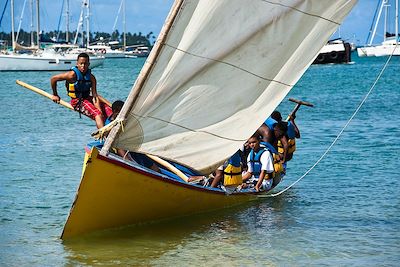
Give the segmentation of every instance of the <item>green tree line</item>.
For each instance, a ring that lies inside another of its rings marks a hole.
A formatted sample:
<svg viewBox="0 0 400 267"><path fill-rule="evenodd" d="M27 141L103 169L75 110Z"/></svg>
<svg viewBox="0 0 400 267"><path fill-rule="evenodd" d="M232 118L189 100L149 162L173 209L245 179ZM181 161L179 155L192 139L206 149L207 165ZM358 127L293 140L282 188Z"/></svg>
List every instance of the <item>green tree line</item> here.
<svg viewBox="0 0 400 267"><path fill-rule="evenodd" d="M155 39L153 32L144 35L140 32L136 33L132 33L128 32L126 35L126 42L127 46L136 45L141 45L150 46L154 43ZM100 32L90 32L90 42L92 43L100 40L102 36L103 41L119 41L122 46L123 42L123 34L117 30L112 33ZM65 42L66 38L66 32L49 31L51 32L47 32L41 33L41 40L57 40L60 42ZM31 33L24 31L22 28L19 33L18 39L18 43L22 45L29 46L31 43ZM10 34L12 33L0 32L0 39L5 41L11 46L12 39ZM76 32L69 32L69 42L73 42ZM36 44L36 32L34 32L34 39ZM79 33L78 38L82 37L81 33ZM86 32L84 32L84 36L86 36Z"/></svg>

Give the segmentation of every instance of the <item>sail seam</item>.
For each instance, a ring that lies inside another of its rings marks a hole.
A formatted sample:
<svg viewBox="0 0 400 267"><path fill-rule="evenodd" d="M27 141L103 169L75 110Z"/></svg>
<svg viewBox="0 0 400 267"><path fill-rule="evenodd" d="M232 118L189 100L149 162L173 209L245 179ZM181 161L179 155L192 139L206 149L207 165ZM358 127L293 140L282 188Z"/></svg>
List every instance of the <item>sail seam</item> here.
<svg viewBox="0 0 400 267"><path fill-rule="evenodd" d="M205 59L216 62L220 63L233 67L242 71L250 74L263 80L273 82L289 87L293 87L295 85L292 85L279 81L261 76L257 74L245 69L231 63L216 59L210 58L192 53L174 46L164 43L164 45L176 50L195 57Z"/></svg>
<svg viewBox="0 0 400 267"><path fill-rule="evenodd" d="M190 130L188 131L199 133L203 133L211 135L215 137L231 141L239 141L244 142L248 140L246 139L235 139L222 136L207 131L199 130L195 130L179 124L169 121L151 116L143 116L138 114L132 113L132 115L137 117L144 118L148 118L160 121L179 127L183 129Z"/></svg>
<svg viewBox="0 0 400 267"><path fill-rule="evenodd" d="M304 14L310 16L322 19L335 24L338 25L340 25L341 24L337 22L327 18L321 16L306 12L294 7L285 5L281 3L276 3L271 1L265 0L260 0L263 2L270 3L268 4L276 5L292 9L296 11Z"/></svg>

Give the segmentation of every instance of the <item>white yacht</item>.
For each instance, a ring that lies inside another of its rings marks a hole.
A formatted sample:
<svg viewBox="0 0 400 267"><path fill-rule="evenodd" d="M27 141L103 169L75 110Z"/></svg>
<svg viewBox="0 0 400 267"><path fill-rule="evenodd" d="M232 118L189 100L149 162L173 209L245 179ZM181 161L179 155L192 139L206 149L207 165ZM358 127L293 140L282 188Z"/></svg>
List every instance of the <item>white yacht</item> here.
<svg viewBox="0 0 400 267"><path fill-rule="evenodd" d="M368 45L361 47L357 48L357 52L359 57L370 56L377 56L375 57L392 55L395 56L400 56L400 46L399 27L398 29L399 22L398 18L399 8L399 0L382 0L380 6L376 21L375 21L371 37L367 41ZM387 37L387 18L388 10L391 6L391 2L395 2L395 14L394 18L395 24L395 32L393 36ZM384 39L382 43L378 45L372 45L376 33L379 21L380 21L383 10L384 10L384 26L383 33Z"/></svg>
<svg viewBox="0 0 400 267"><path fill-rule="evenodd" d="M103 55L106 58L123 58L126 56L125 55L124 51L116 49L112 49L111 46L113 44L118 44L118 42L109 42L108 44L103 42L99 42L99 43L93 45L89 45L87 48L88 50L92 50L94 53Z"/></svg>
<svg viewBox="0 0 400 267"><path fill-rule="evenodd" d="M76 53L60 53L51 48L47 49L40 49L40 40L39 35L40 31L39 22L39 15L37 11L37 46L28 48L33 52L28 54L22 53L18 53L17 49L19 45L16 43L14 32L14 0L11 0L11 15L12 51L2 50L0 53L0 71L58 71L67 70L76 65L77 55ZM104 57L100 56L90 56L91 69L104 63ZM37 10L39 9L39 1L37 1Z"/></svg>
<svg viewBox="0 0 400 267"><path fill-rule="evenodd" d="M32 54L19 54L14 52L8 53L4 53L0 54L0 71L59 71L68 70L75 66L77 58L77 54L65 54L57 53L53 51L49 50L39 50ZM101 56L90 56L90 68L94 68L103 64L105 58Z"/></svg>

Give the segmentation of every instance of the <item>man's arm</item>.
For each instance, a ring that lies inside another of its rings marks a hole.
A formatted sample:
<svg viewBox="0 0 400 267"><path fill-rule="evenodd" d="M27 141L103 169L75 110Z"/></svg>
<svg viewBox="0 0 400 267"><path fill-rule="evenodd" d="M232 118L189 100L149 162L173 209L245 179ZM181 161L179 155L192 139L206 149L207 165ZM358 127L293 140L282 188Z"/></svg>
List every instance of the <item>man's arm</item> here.
<svg viewBox="0 0 400 267"><path fill-rule="evenodd" d="M92 86L91 91L92 89L93 103L98 110L101 110L100 100L99 100L97 92L97 81L94 75L92 74L91 73L91 78Z"/></svg>
<svg viewBox="0 0 400 267"><path fill-rule="evenodd" d="M247 181L252 175L252 172L247 171L242 177L243 182Z"/></svg>
<svg viewBox="0 0 400 267"><path fill-rule="evenodd" d="M254 190L259 191L263 181L265 178L268 179L272 178L272 175L274 170L273 159L271 154L269 151L265 151L267 152L264 152L260 159L261 165L262 165L261 170L261 172L257 183Z"/></svg>
<svg viewBox="0 0 400 267"><path fill-rule="evenodd" d="M282 138L280 139L283 149L283 153L279 156L281 157L280 162L283 163L286 161L287 156L287 152L289 148L288 140L287 140L286 136L282 136Z"/></svg>
<svg viewBox="0 0 400 267"><path fill-rule="evenodd" d="M55 103L59 103L60 101L60 97L58 96L57 89L57 82L59 81L63 81L68 80L66 81L71 81L74 79L74 75L75 75L73 71L70 71L65 73L59 74L52 76L50 80L51 86L53 93L52 99Z"/></svg>
<svg viewBox="0 0 400 267"><path fill-rule="evenodd" d="M259 175L258 181L255 187L255 190L258 192L259 191L263 181L266 174L266 171L265 170L261 170L260 177Z"/></svg>
<svg viewBox="0 0 400 267"><path fill-rule="evenodd" d="M295 116L294 114L292 118L292 116L290 117L290 121L294 127L295 133L295 138L300 138L300 132L298 126L296 124L294 118L295 120Z"/></svg>

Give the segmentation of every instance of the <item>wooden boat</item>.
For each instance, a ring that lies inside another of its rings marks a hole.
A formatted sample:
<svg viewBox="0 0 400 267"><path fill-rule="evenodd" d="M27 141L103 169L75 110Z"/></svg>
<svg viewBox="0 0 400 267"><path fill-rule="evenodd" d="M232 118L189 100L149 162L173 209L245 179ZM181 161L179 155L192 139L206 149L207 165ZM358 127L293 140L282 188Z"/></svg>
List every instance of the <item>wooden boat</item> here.
<svg viewBox="0 0 400 267"><path fill-rule="evenodd" d="M98 150L94 149L90 153L86 153L82 179L76 199L62 234L63 239L98 230L116 227L123 225L136 224L155 221L167 218L171 218L233 206L248 201L256 199L255 193L246 193L234 194L228 197L222 189L206 187L196 184L190 184L164 170L162 174L150 171L142 166L131 164L115 156L104 157L98 154Z"/></svg>
<svg viewBox="0 0 400 267"><path fill-rule="evenodd" d="M231 0L177 0L173 5L159 36L117 119L97 133L102 134L110 130L101 151L94 149L86 152L81 182L62 235L62 240L99 230L133 224L145 223L217 209L253 200L265 192L243 190L227 195L225 191L187 182L185 177L191 175L208 175L239 149L281 102L310 65L319 51L355 4L355 0L322 1L318 0L282 1ZM139 165L128 162L110 152L112 147L146 154L158 161L163 170L158 173Z"/></svg>

